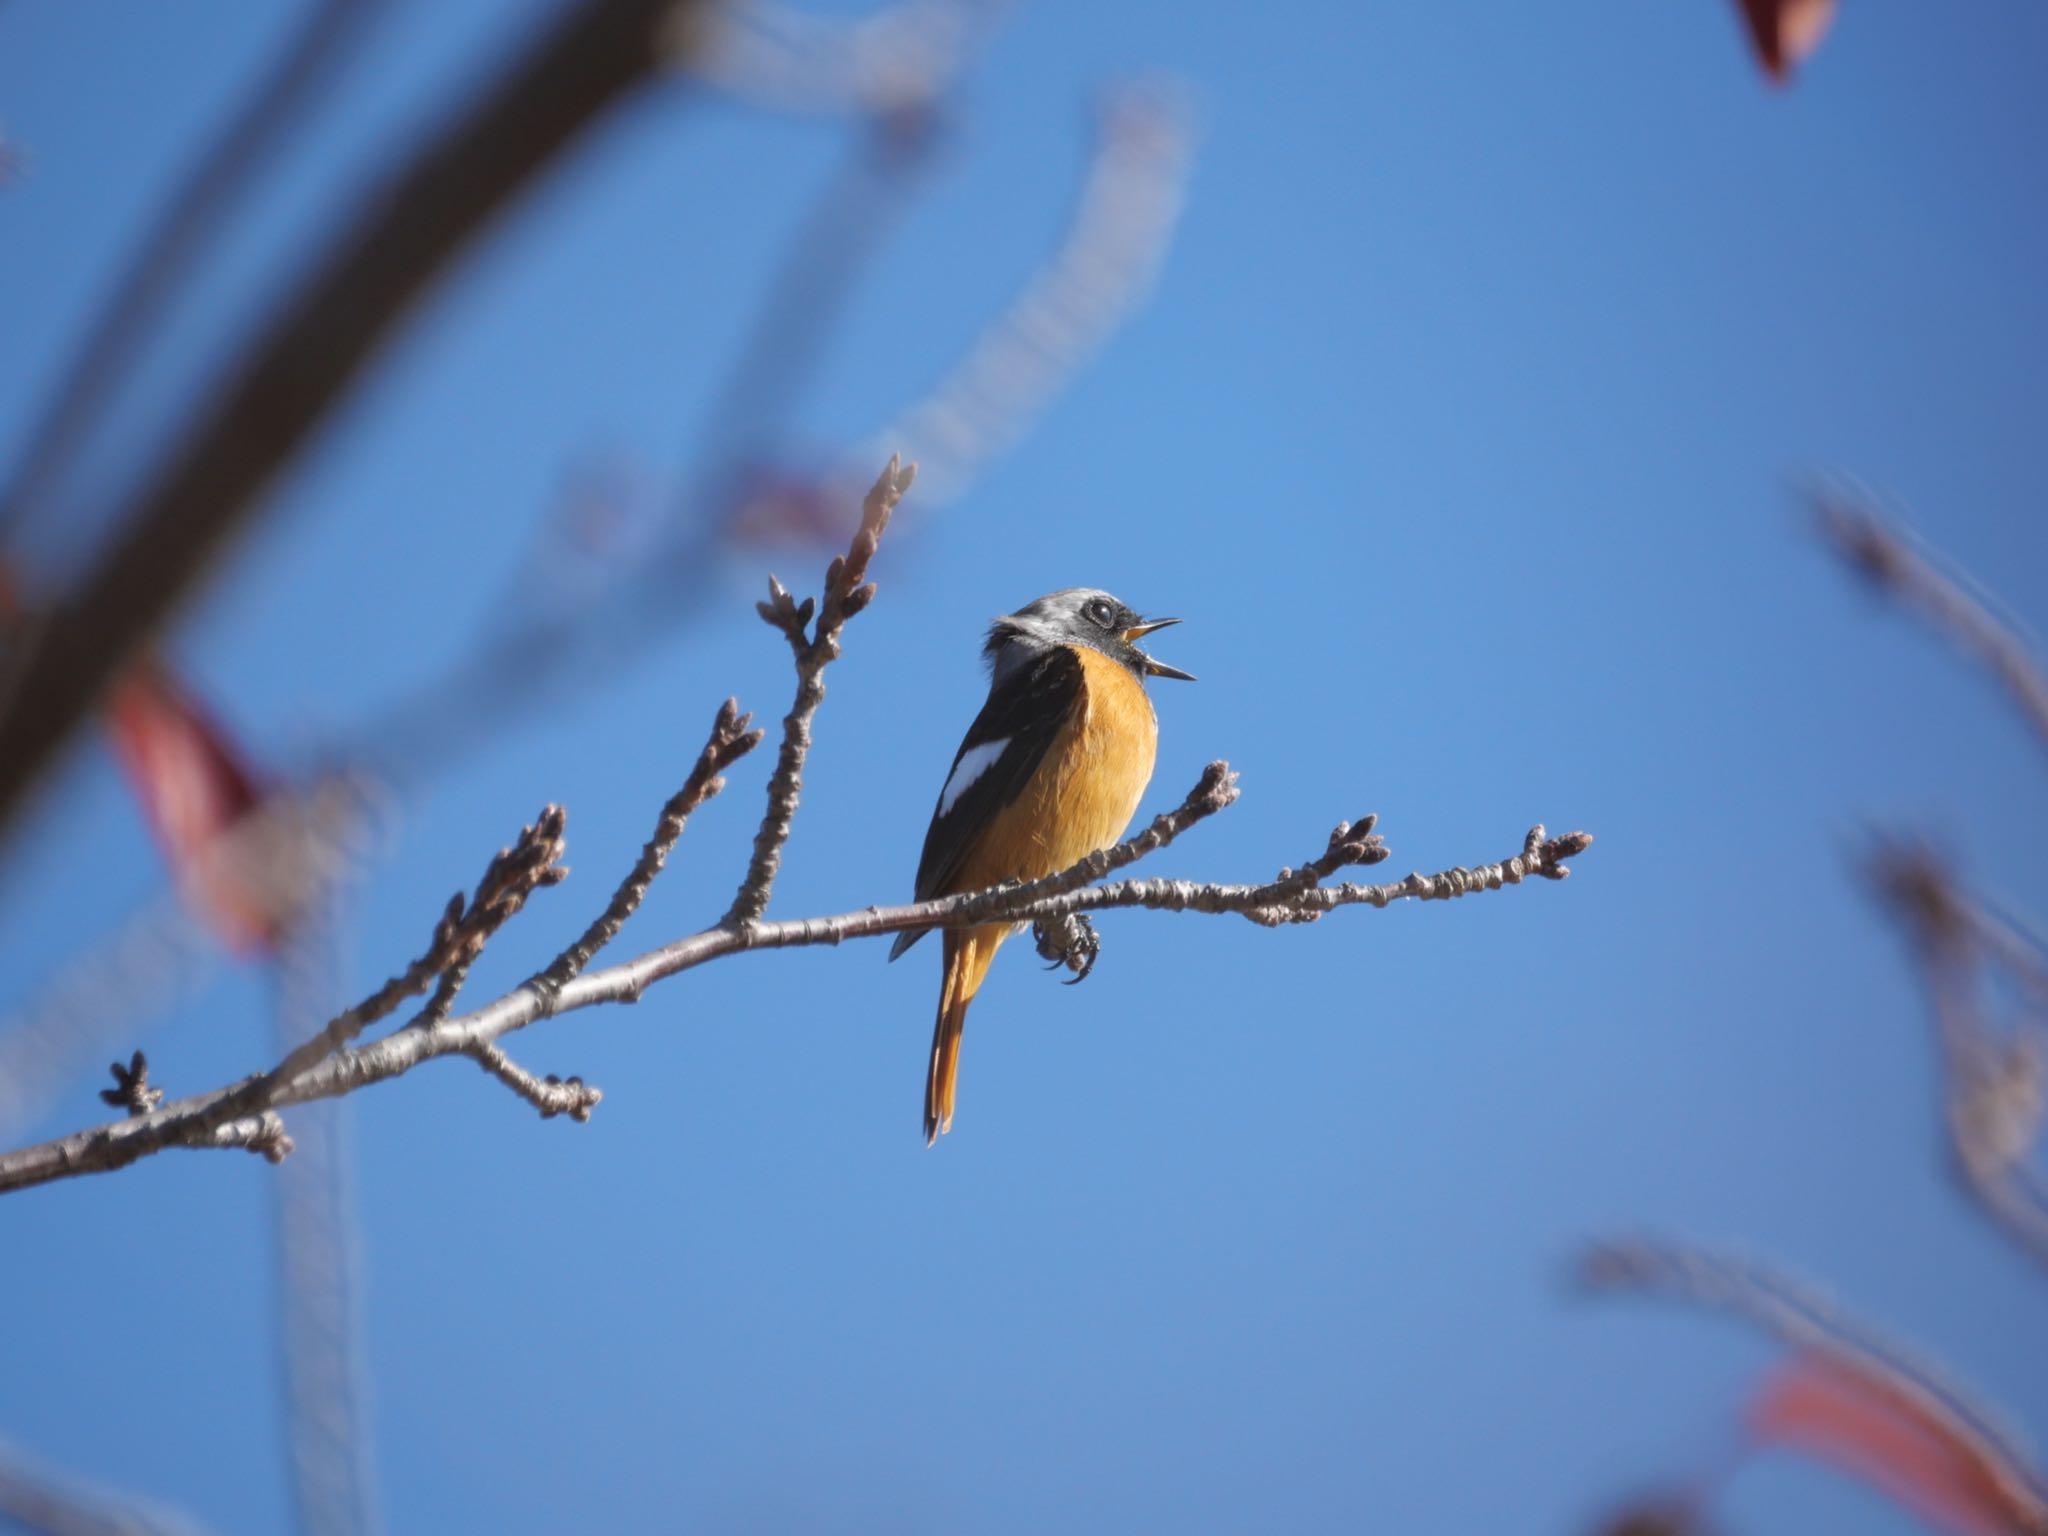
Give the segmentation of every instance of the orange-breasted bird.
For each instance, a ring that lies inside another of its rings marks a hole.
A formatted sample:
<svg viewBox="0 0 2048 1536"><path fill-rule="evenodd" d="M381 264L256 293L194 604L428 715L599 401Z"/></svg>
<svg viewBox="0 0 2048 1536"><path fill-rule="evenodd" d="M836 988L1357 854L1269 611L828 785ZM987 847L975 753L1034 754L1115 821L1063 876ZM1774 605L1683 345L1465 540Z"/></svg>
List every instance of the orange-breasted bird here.
<svg viewBox="0 0 2048 1536"><path fill-rule="evenodd" d="M1076 587L1053 592L994 622L983 649L992 674L989 696L958 750L927 831L916 880L917 901L1048 876L1115 842L1130 822L1154 767L1157 721L1143 682L1148 677L1195 679L1139 650L1136 641L1178 619L1144 619L1105 591ZM999 946L1020 923L943 930L943 975L925 1093L924 1126L927 1145L951 1128L965 1015ZM889 958L899 957L925 930L899 935Z"/></svg>

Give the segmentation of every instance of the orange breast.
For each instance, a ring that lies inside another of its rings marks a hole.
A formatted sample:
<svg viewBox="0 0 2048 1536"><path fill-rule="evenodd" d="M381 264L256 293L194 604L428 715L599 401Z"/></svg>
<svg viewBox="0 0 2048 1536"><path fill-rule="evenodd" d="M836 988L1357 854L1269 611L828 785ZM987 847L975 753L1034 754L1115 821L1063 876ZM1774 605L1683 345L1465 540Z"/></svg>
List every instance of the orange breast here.
<svg viewBox="0 0 2048 1536"><path fill-rule="evenodd" d="M1007 880L1034 880L1057 871L1118 840L1134 815L1153 770L1157 741L1156 716L1144 688L1127 669L1098 652L1080 647L1083 688L1066 724L1026 791L998 814L963 863L953 889L976 890ZM1008 925L967 931L975 959L966 992L971 996Z"/></svg>

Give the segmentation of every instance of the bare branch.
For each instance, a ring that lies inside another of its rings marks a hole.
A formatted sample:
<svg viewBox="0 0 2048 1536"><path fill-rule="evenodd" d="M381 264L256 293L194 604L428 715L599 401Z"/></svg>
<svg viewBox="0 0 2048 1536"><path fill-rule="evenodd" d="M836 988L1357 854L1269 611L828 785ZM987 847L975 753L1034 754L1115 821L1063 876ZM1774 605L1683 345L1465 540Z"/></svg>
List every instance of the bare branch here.
<svg viewBox="0 0 2048 1536"><path fill-rule="evenodd" d="M118 518L115 542L72 595L20 636L21 664L0 692L0 826L18 816L28 794L140 644L164 622L209 566L256 516L267 490L421 298L507 203L682 45L697 0L594 0L565 10L473 103L365 200L324 261L305 280L158 472L148 477Z"/></svg>
<svg viewBox="0 0 2048 1536"><path fill-rule="evenodd" d="M493 934L517 913L533 890L560 882L568 871L558 863L565 849L566 812L550 804L512 846L494 856L467 903L459 890L447 904L425 952L401 973L388 980L368 998L335 1016L323 1029L290 1052L261 1082L272 1088L360 1035L363 1029L392 1013L406 999L421 994L437 976L441 981L421 1018L434 1023L445 1017L470 969Z"/></svg>
<svg viewBox="0 0 2048 1536"><path fill-rule="evenodd" d="M770 577L770 600L756 606L764 620L784 634L793 651L798 679L795 702L785 719L777 765L768 788L768 809L757 834L748 870L722 922L727 927L756 922L766 910L801 794L803 768L811 743L811 723L825 696L823 671L841 653L840 636L846 622L869 604L877 588L866 580L867 569L895 508L916 477L917 467L893 456L865 497L861 521L846 556L835 556L826 574L824 595L813 636L806 637L813 610L812 598L797 604L782 584Z"/></svg>
<svg viewBox="0 0 2048 1536"><path fill-rule="evenodd" d="M1594 1244L1584 1254L1578 1277L1592 1291L1635 1291L1686 1301L1743 1318L1790 1347L1831 1358L1893 1396L1970 1457L2024 1530L2048 1532L2048 1492L2023 1451L1928 1363L1911 1358L1870 1329L1848 1318L1828 1300L1775 1273L1693 1247L1638 1239Z"/></svg>
<svg viewBox="0 0 2048 1536"><path fill-rule="evenodd" d="M1885 594L1922 614L1940 633L1977 659L1997 680L2041 743L2048 747L2048 680L2026 642L1974 595L1938 569L1865 504L1834 488L1815 492L1815 510L1821 532L1852 567Z"/></svg>
<svg viewBox="0 0 2048 1536"><path fill-rule="evenodd" d="M1536 827L1516 857L1471 869L1461 867L1378 886L1307 886L1296 876L1265 884L1229 886L1165 880L1090 884L1156 850L1238 798L1234 775L1219 761L1211 764L1180 806L1157 817L1138 835L1045 879L896 907L875 906L830 917L719 925L610 967L577 976L556 989L527 984L468 1015L417 1025L324 1057L287 1080L267 1084L260 1078L169 1104L142 1118L115 1122L0 1156L0 1193L87 1173L110 1171L169 1148L214 1145L214 1128L229 1112L246 1112L252 1097L271 1108L342 1094L403 1074L436 1057L467 1054L540 1106L518 1069L484 1056L483 1048L539 1019L605 1003L635 1001L655 982L736 952L836 944L923 928L1055 920L1076 913L1126 908L1241 914L1259 922L1306 921L1342 905L1387 906L1404 899L1443 900L1511 885L1529 877L1563 878L1567 862L1593 841L1583 832L1546 840ZM1377 848L1369 833L1350 832L1331 839L1337 848Z"/></svg>
<svg viewBox="0 0 2048 1536"><path fill-rule="evenodd" d="M839 655L842 629L875 595L867 569L916 468L893 458L868 494L851 547L827 570L821 602L797 601L776 581L759 611L790 645L799 682L745 880L727 914L711 928L593 973L585 968L635 911L693 812L722 788L721 771L763 739L732 699L723 704L698 759L606 910L546 969L492 1004L450 1019L454 997L483 946L534 890L562 879L564 812L550 805L514 845L493 859L472 898L451 900L421 958L357 1006L342 1012L271 1071L169 1104L141 1105L139 1056L119 1086L134 1116L0 1156L0 1193L86 1173L110 1171L169 1148L244 1146L277 1160L292 1148L276 1111L292 1105L346 1094L446 1055L468 1056L543 1113L585 1119L601 1095L578 1079L538 1078L513 1062L497 1041L506 1034L553 1015L604 1003L636 1001L652 983L732 953L844 942L929 928L1027 922L1039 931L1042 953L1084 976L1098 946L1086 914L1117 907L1238 914L1263 925L1314 921L1339 906L1450 899L1539 877L1560 881L1593 838L1579 831L1550 840L1538 824L1513 858L1379 885L1327 884L1342 867L1377 864L1387 857L1374 817L1336 824L1317 857L1262 884L1222 885L1180 880L1103 881L1235 802L1240 790L1226 762L1211 762L1180 805L1155 817L1142 832L1042 879L916 903L793 921L766 921L763 914L799 800L812 720L823 697L822 672ZM350 1042L438 976L434 998L402 1028L364 1045Z"/></svg>

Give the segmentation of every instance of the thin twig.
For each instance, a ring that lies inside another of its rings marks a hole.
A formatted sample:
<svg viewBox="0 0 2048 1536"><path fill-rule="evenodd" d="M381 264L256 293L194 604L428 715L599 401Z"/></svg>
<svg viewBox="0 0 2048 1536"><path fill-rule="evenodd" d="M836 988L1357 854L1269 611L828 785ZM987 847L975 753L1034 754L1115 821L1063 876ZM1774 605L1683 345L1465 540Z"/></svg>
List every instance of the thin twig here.
<svg viewBox="0 0 2048 1536"><path fill-rule="evenodd" d="M552 991L527 984L468 1015L401 1031L329 1055L266 1090L261 1101L273 1108L343 1094L404 1074L429 1060L448 1055L478 1056L481 1047L545 1017L607 1003L636 1001L653 983L730 954L840 943L917 929L1038 920L1116 908L1235 913L1265 922L1277 904L1319 914L1347 904L1384 907L1405 899L1443 900L1518 883L1527 878L1563 879L1567 862L1593 841L1583 832L1547 840L1534 828L1518 856L1474 868L1457 868L1378 886L1343 885L1279 891L1275 883L1229 886L1167 880L1088 884L1170 843L1180 833L1230 804L1238 795L1234 778L1223 763L1213 763L1180 806L1154 819L1142 833L1046 879L896 907L875 906L830 917L719 925L617 964L578 976ZM229 1108L243 1103L253 1079L163 1106L148 1116L106 1124L0 1156L0 1193L88 1173L111 1171L167 1149L211 1144L212 1128Z"/></svg>
<svg viewBox="0 0 2048 1536"><path fill-rule="evenodd" d="M2048 1490L2022 1450L1927 1362L1915 1360L1868 1328L1848 1318L1828 1300L1773 1272L1686 1245L1634 1239L1591 1245L1582 1259L1578 1279L1594 1291L1635 1291L1683 1300L1742 1317L1789 1346L1833 1359L1906 1405L1973 1460L2015 1518L2015 1530L2048 1532Z"/></svg>
<svg viewBox="0 0 2048 1536"><path fill-rule="evenodd" d="M459 891L448 901L424 954L362 1001L336 1015L321 1030L291 1051L263 1080L272 1086L292 1078L308 1066L358 1037L365 1028L390 1014L407 999L421 994L439 976L441 984L420 1019L434 1023L445 1017L470 968L492 935L516 914L533 890L560 882L568 873L559 862L565 847L566 812L550 804L511 846L494 856L469 900Z"/></svg>
<svg viewBox="0 0 2048 1536"><path fill-rule="evenodd" d="M800 604L771 576L769 601L756 605L763 619L784 634L793 652L798 680L795 702L785 719L777 765L768 787L768 808L756 837L748 870L722 922L726 926L742 926L757 921L766 910L801 795L803 767L811 744L811 723L825 696L823 672L841 653L840 639L845 623L868 605L877 589L865 576L895 508L916 477L917 467L893 456L864 499L861 521L845 556L835 556L828 570L814 632L806 636L814 605L809 597Z"/></svg>
<svg viewBox="0 0 2048 1536"><path fill-rule="evenodd" d="M544 1119L566 1114L578 1122L587 1122L594 1107L603 1097L601 1090L586 1084L579 1075L563 1079L551 1074L542 1079L520 1067L497 1044L485 1042L468 1052L486 1071L537 1108Z"/></svg>

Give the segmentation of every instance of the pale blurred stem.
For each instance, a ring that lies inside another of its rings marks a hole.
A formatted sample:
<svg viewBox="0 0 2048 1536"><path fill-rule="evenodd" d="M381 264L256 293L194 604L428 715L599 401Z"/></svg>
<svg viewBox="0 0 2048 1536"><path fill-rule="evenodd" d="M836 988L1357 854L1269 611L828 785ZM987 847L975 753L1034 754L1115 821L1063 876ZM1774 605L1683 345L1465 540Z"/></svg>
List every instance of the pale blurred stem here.
<svg viewBox="0 0 2048 1536"><path fill-rule="evenodd" d="M1872 880L1910 938L1937 1022L1947 1074L1947 1112L1952 1147L1966 1183L1991 1216L2037 1260L2048 1264L2048 1192L2024 1160L2042 1121L2042 1067L2038 1034L2003 1040L1986 1025L1979 1006L1981 973L1996 956L2038 1000L2048 988L2048 971L2037 948L1961 893L1942 862L1926 851L1892 849L1880 852ZM2048 748L2048 680L2027 644L1979 599L1941 571L1860 499L1827 487L1813 496L1819 529L1850 567L1893 601L1915 612L1991 674L2040 743Z"/></svg>
<svg viewBox="0 0 2048 1536"><path fill-rule="evenodd" d="M2048 680L2028 646L1977 599L1928 561L1867 507L1839 492L1823 491L1814 497L1819 528L1848 564L1883 593L1918 613L1990 672L2043 746L2048 748Z"/></svg>
<svg viewBox="0 0 2048 1536"><path fill-rule="evenodd" d="M135 652L270 501L265 494L438 281L496 216L616 105L690 44L688 22L701 0L590 0L561 10L486 88L393 170L340 223L341 231L278 310L278 318L226 373L224 386L195 410L194 424L111 520L118 531L98 562L54 609L22 628L11 648L17 663L0 683L0 828L18 819L29 795Z"/></svg>
<svg viewBox="0 0 2048 1536"><path fill-rule="evenodd" d="M159 1497L135 1498L69 1473L61 1475L20 1455L10 1443L0 1440L0 1527L41 1536L204 1536L209 1529L184 1511L168 1508Z"/></svg>
<svg viewBox="0 0 2048 1536"><path fill-rule="evenodd" d="M1871 863L1870 880L1907 938L1934 1013L1945 1069L1946 1118L1956 1165L1969 1189L1993 1219L2039 1263L2048 1264L2048 1198L2026 1160L2039 1137L2043 1109L2041 1043L2036 1035L2001 1036L1983 1016L1983 979L1992 956L2003 958L2030 991L2041 985L2039 958L2007 925L1997 923L1959 891L1945 864L1925 849L1883 849Z"/></svg>

